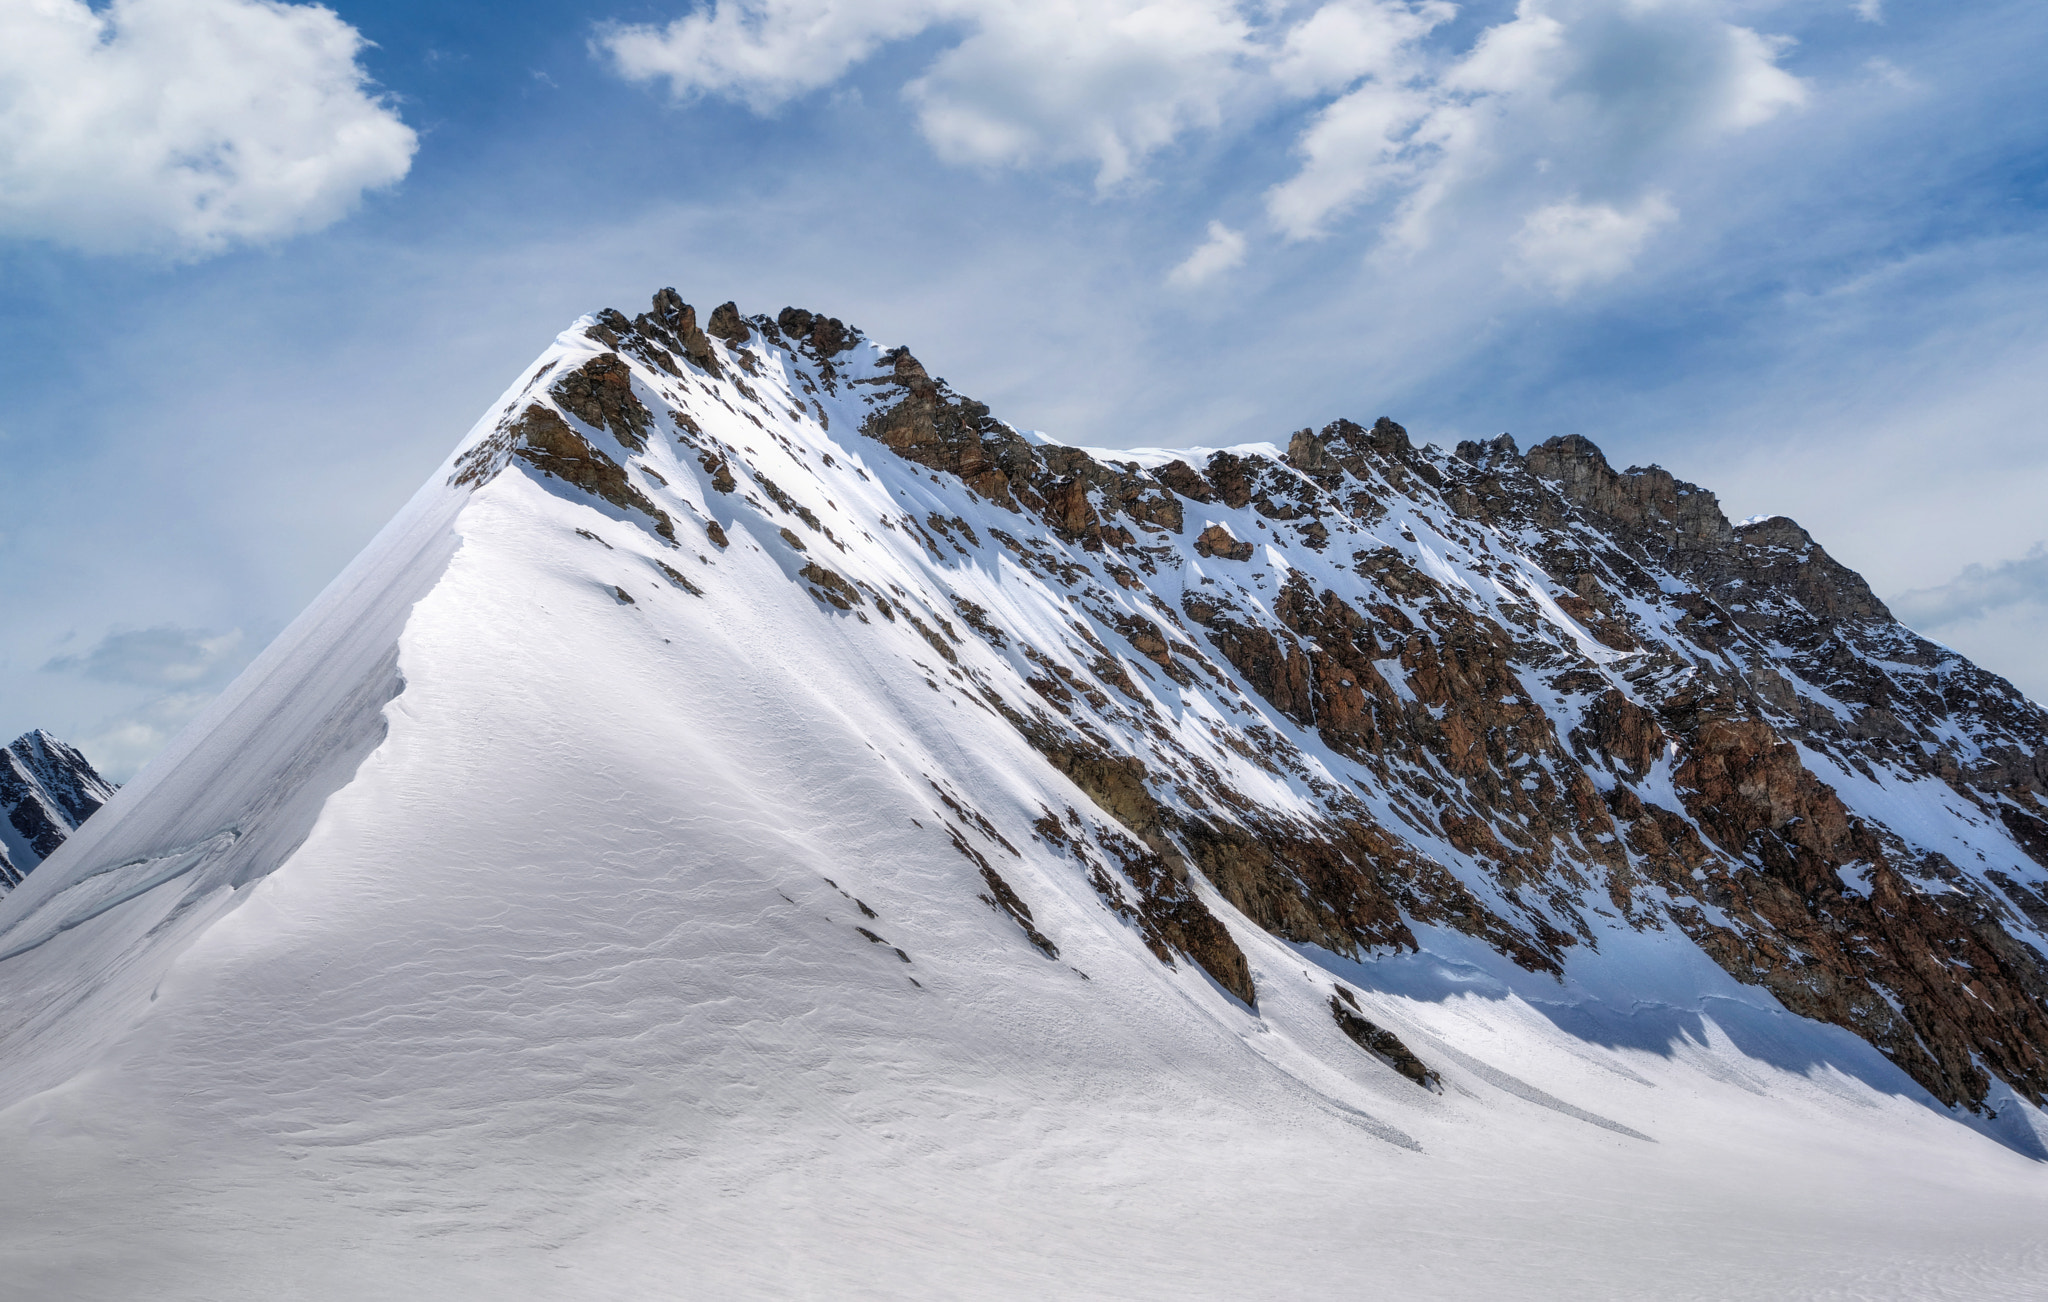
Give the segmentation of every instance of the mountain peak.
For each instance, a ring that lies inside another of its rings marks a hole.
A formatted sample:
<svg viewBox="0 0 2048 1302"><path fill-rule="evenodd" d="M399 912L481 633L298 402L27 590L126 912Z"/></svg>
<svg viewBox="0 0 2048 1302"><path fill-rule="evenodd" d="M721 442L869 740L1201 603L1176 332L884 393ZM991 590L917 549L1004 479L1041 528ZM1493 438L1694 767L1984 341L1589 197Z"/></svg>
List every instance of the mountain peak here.
<svg viewBox="0 0 2048 1302"><path fill-rule="evenodd" d="M1436 449L1390 419L1332 422L1225 449L1086 449L1019 431L915 357L811 311L708 314L663 289L646 313L582 317L521 375L380 538L168 753L0 907L0 1110L42 1092L6 1142L98 1209L142 1168L215 1199L305 1197L279 1224L420 1229L471 1245L672 1243L676 1224L718 1227L681 1250L729 1292L761 1291L761 1263L709 1258L827 1208L880 1221L799 1244L897 1244L919 1217L952 1227L916 1240L970 1291L994 1229L944 1219L1028 1191L1030 1256L1088 1243L1094 1292L1147 1293L1118 1269L1132 1187L1161 1202L1177 1246L1261 1244L1257 1293L1310 1288L1298 1256L1310 1207L1422 1208L1414 1280L1450 1225L1476 1242L1502 1211L1501 1162L1554 1205L1571 1257L1677 1287L1682 1235L1737 1200L1759 1233L1849 1198L1877 1253L1904 1222L1870 1193L1941 1154L1941 1224L2038 1215L2038 1181L1999 1163L2048 1155L2048 719L2007 684L1903 628L1794 524L1732 527L1710 494L1655 468L1618 471L1585 439ZM1311 1237L1361 1272L1384 1258L1344 1220ZM1681 1213L1652 1225L1613 1212L1665 1194ZM1768 1134L1733 1174L1729 1135Z"/></svg>
<svg viewBox="0 0 2048 1302"><path fill-rule="evenodd" d="M13 888L61 845L64 839L110 798L116 787L102 778L79 751L38 727L0 748L0 891Z"/></svg>
<svg viewBox="0 0 2048 1302"><path fill-rule="evenodd" d="M1236 910L1272 933L1349 954L1414 947L1413 919L1466 931L1531 969L1561 973L1573 952L1598 949L1588 884L1636 927L1677 926L1739 980L1761 982L1794 1009L1862 1033L1944 1101L1981 1107L1994 1075L2037 1104L2048 1085L2048 1022L2030 989L2048 979L2033 951L2005 931L1950 982L1902 978L1986 926L2026 933L2044 865L2021 834L1931 845L1844 800L1881 764L1938 804L2029 832L2043 813L2043 722L2007 683L1974 676L1973 778L1940 757L1954 730L1939 651L1896 624L1866 586L1787 519L1733 527L1710 492L1652 466L1619 471L1583 436L1552 438L1519 455L1508 436L1445 457L1387 418L1295 431L1278 457L1268 444L1181 455L1099 453L1031 440L932 376L908 349L867 346L861 333L799 308L745 319L728 303L696 352L676 332L695 312L664 290L652 317L599 313L577 342L607 351L565 368L547 392L575 432L537 405L501 424L491 456L586 490L687 552L690 530L753 533L838 617L908 610L953 677L1136 834L1178 880L1196 866ZM910 603L871 566L892 532L941 573ZM1902 933L1848 873L1877 873L1917 917ZM931 474L913 489L874 460L878 447ZM783 519L822 534L844 557L816 560ZM1210 974L1253 1004L1238 956ZM613 406L589 397L598 370L620 386ZM1291 773L1298 794L1276 804L1269 783ZM955 615L992 658L966 656ZM987 587L968 576L1009 570L1020 583ZM2000 988L1992 1016L1970 983Z"/></svg>

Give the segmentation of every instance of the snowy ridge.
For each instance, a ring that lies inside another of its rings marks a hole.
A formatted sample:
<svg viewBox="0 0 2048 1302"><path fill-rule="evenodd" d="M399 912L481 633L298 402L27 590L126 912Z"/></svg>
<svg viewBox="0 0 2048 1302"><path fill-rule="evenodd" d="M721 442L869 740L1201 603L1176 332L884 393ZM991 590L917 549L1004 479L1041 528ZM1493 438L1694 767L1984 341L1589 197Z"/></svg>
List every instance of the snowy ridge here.
<svg viewBox="0 0 2048 1302"><path fill-rule="evenodd" d="M1385 422L1206 455L1091 453L1010 431L911 359L811 313L697 315L666 290L649 315L588 317L554 342L376 543L208 714L0 907L0 1131L12 1156L7 1277L44 1296L161 1296L1215 1296L1388 1288L1435 1296L1777 1296L1825 1290L2023 1297L2038 1277L2043 1147L2030 1058L1981 1047L1935 985L1903 986L1881 964L1770 962L1789 933L1770 891L1838 861L1868 886L1814 895L1809 960L1944 854L1958 899L2048 878L2021 842L2033 789L1984 777L2039 724L1950 705L1952 784L1825 730L1817 711L1866 711L1783 642L1784 710L1754 689L1761 647L1684 608L1709 588L1685 547L1649 564L1641 539L1503 449L1419 450ZM1721 773L1786 805L1745 840L1722 826ZM1806 834L1836 814L1798 772L1820 773L1868 833ZM1984 1000L2023 979L1956 951ZM2040 934L2009 904L1994 933L2024 951Z"/></svg>

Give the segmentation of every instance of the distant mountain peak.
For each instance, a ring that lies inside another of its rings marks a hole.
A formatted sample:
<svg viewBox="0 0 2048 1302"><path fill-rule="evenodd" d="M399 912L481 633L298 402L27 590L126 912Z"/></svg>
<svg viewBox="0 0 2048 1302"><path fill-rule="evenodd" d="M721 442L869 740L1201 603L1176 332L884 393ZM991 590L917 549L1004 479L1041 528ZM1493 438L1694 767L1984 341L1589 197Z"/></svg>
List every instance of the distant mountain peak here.
<svg viewBox="0 0 2048 1302"><path fill-rule="evenodd" d="M111 797L116 787L101 777L81 752L40 728L22 735L0 750L0 892L12 888L53 853L74 830Z"/></svg>

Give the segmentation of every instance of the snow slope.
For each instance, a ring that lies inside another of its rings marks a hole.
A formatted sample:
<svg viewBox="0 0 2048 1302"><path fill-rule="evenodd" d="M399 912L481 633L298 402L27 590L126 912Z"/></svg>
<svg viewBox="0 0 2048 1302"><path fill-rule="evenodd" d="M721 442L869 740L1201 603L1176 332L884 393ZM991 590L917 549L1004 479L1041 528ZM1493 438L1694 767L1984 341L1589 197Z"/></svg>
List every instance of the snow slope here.
<svg viewBox="0 0 2048 1302"><path fill-rule="evenodd" d="M846 548L783 528L747 486L728 495L675 436L648 439L642 490L675 524L671 548L647 517L511 463L473 489L445 470L216 706L0 906L0 1296L26 1298L1116 1297L2028 1297L2048 1266L2048 1177L2031 1107L2002 1095L2000 1122L1964 1126L1868 1044L1734 981L1681 934L1603 922L1598 953L1574 953L1563 981L1525 970L1465 934L1417 923L1418 949L1347 957L1272 936L1192 879L1250 963L1255 1009L1184 956L1163 964L1088 880L1077 856L1114 861L1115 825L968 689L970 669L1002 687L994 654L962 638L952 666L907 618L944 628L942 593L967 592L1016 631L1057 643L1064 600L1012 564L914 543L901 523L936 508L986 530L996 509L853 433L862 413L850 387L769 428L692 370L696 421L814 511ZM1329 1010L1338 983L1441 1076L1441 1092L1420 1087L1345 1038ZM841 611L793 580L812 558L873 586L869 600ZM984 861L1015 891L1057 959L989 901ZM599 354L584 322L528 375ZM533 386L525 376L458 451L484 446ZM757 413L804 400L756 375ZM887 589L904 618L882 620L871 596Z"/></svg>

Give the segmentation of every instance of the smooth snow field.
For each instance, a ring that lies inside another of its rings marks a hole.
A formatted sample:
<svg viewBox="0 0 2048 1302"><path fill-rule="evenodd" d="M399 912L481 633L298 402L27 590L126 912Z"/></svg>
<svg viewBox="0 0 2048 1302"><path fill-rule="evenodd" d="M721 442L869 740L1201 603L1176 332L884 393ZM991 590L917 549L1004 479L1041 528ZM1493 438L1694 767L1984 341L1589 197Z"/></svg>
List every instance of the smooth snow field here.
<svg viewBox="0 0 2048 1302"><path fill-rule="evenodd" d="M667 550L619 513L513 470L472 493L435 483L204 719L0 906L0 1293L21 1300L892 1298L2038 1298L2048 1294L2048 1172L2033 1110L2004 1094L1996 1122L1944 1111L1860 1039L1789 1015L1670 933L1612 929L1559 985L1452 933L1423 932L1423 953L1354 961L1277 942L1209 895L1251 961L1261 1002L1250 1010L1189 963L1166 967L1031 828L1047 809L1102 816L1014 732L965 693L924 681L931 651L902 625L864 625L811 599L745 513L725 516L732 548ZM1337 981L1443 1077L1441 1095L1407 1081L1344 1037L1326 1006ZM851 512L928 477L849 435L827 445L871 476L832 493ZM986 902L979 869L952 844L955 824L1028 903L1061 954L1050 960ZM663 580L654 556L684 567L703 597ZM980 811L994 835L963 825L947 801Z"/></svg>

